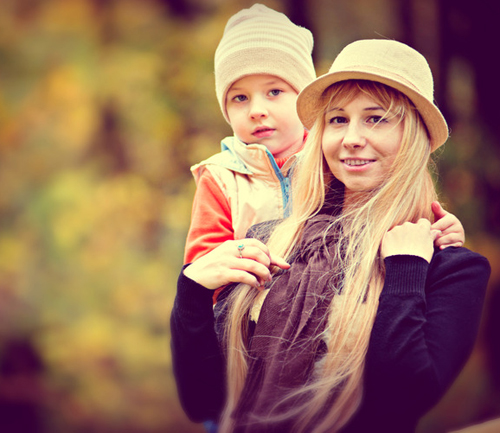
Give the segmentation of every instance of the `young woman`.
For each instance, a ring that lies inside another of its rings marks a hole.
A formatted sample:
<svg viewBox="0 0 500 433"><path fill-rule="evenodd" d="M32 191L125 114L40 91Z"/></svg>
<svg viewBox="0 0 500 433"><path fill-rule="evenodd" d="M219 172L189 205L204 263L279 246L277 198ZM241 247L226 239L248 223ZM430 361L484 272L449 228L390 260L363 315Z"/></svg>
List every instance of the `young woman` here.
<svg viewBox="0 0 500 433"><path fill-rule="evenodd" d="M314 81L300 93L297 107L300 118L310 132L294 176L292 215L281 223L260 225L254 233L268 244L251 238L238 245L238 256L231 242L187 267L179 281L178 292L171 320L174 370L183 407L193 420L219 419L221 431L254 432L413 432L421 416L438 402L458 374L473 348L490 270L487 259L464 248L434 249L431 204L437 198L429 169L431 153L448 139L447 123L433 102L432 76L426 61L418 52L399 42L386 40L362 40L348 45L336 58L329 73ZM225 289L214 311L210 302L211 290L229 282L247 283Z"/></svg>

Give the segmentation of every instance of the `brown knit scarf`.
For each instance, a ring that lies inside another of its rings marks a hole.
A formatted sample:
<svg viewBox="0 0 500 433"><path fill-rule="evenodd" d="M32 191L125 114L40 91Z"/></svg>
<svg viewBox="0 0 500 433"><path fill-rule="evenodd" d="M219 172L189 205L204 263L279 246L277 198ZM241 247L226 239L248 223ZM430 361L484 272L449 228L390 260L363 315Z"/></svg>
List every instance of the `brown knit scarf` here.
<svg viewBox="0 0 500 433"><path fill-rule="evenodd" d="M286 421L278 417L300 406L306 396L283 399L293 390L306 384L311 380L315 363L322 357L326 350L326 345L321 335L327 321L328 313L338 279L334 271L333 259L335 255L335 229L330 227L335 219L331 214L331 209L324 209L321 213L311 218L305 226L301 244L292 258L292 265L290 269L275 276L263 305L258 322L248 344L249 362L248 372L239 402L233 416L236 423L235 432L290 432L294 417L285 416Z"/></svg>

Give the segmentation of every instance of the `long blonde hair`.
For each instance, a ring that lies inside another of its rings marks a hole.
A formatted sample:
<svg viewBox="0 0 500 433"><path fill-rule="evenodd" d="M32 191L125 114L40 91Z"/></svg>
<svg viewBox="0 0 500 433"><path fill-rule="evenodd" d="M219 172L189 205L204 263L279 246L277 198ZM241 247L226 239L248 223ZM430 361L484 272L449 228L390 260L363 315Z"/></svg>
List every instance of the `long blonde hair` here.
<svg viewBox="0 0 500 433"><path fill-rule="evenodd" d="M336 246L335 273L341 276L341 287L337 287L330 307L327 327L322 337L327 336L327 352L322 360L318 377L285 398L308 394L302 406L288 413L295 421L294 431L335 432L342 428L355 413L361 401L364 365L371 332L385 275L384 265L379 255L379 247L386 232L395 226L407 221L416 222L421 218L432 219L431 204L437 197L430 172L430 145L424 124L415 108L405 95L385 85L370 81L352 80L332 85L325 93L325 110L321 111L308 137L303 154L299 157L294 175L292 192L293 208L291 216L275 228L267 244L274 254L289 258L299 245L306 222L320 211L325 202L325 194L332 179L332 175L323 156L321 144L325 124L324 113L330 104L346 104L362 92L366 94L382 105L389 115L397 115L403 123L402 143L387 179L377 189L359 195L354 206L345 207L329 230L337 230L339 240ZM231 431L233 423L231 415L236 406L246 378L247 370L246 336L249 312L260 292L247 286L240 286L233 293L226 325L227 379L228 396L221 424L221 431Z"/></svg>

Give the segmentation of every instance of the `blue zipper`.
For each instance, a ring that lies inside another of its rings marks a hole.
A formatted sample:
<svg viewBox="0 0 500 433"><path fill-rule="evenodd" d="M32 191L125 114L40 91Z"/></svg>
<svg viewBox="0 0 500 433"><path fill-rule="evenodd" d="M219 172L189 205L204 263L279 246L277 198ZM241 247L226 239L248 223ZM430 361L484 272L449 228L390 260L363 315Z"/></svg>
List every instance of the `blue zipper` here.
<svg viewBox="0 0 500 433"><path fill-rule="evenodd" d="M272 154L266 148L266 152L275 173L280 183L282 194L284 214L285 218L289 216L291 212L291 205L289 208L290 196L290 178L283 175L276 162Z"/></svg>

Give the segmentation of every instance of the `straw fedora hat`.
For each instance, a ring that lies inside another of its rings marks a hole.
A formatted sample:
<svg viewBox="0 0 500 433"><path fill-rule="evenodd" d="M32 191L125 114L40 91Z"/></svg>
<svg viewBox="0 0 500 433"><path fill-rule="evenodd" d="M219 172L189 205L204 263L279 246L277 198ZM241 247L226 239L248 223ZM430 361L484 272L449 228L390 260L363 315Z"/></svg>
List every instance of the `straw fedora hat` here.
<svg viewBox="0 0 500 433"><path fill-rule="evenodd" d="M311 129L324 103L325 90L333 84L342 81L354 79L376 81L397 89L408 97L416 107L424 121L429 136L432 152L447 140L449 133L447 124L441 112L433 102L433 77L429 66L425 58L418 52L405 44L392 40L375 39L373 40L360 40L347 45L338 55L334 61L328 73L321 76L304 88L299 95L297 102L297 109L299 117L306 128Z"/></svg>

